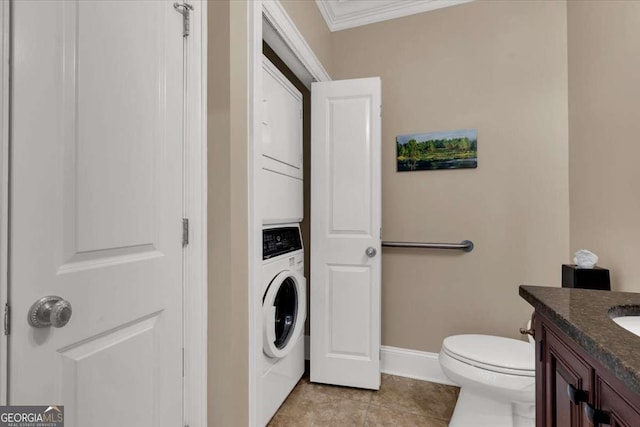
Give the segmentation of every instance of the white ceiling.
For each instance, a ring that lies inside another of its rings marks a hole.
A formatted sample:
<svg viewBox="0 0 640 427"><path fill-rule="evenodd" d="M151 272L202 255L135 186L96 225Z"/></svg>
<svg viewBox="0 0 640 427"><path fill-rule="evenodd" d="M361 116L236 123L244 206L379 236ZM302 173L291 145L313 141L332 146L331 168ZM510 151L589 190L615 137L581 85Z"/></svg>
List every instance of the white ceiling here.
<svg viewBox="0 0 640 427"><path fill-rule="evenodd" d="M337 31L387 20L447 7L469 2L474 0L315 0L330 30Z"/></svg>

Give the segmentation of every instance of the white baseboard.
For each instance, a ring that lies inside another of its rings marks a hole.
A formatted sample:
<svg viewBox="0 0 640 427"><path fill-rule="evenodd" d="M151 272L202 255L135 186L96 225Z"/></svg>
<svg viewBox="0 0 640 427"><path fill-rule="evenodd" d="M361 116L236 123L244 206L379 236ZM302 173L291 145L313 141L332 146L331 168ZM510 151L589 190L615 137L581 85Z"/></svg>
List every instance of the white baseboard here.
<svg viewBox="0 0 640 427"><path fill-rule="evenodd" d="M441 368L438 359L438 353L425 352L388 346L381 346L381 371L384 373L442 384L453 385L457 385L446 377Z"/></svg>
<svg viewBox="0 0 640 427"><path fill-rule="evenodd" d="M383 373L448 385L457 385L446 377L441 368L438 359L438 353L432 353L400 348L388 346L381 346L381 370ZM310 339L309 335L304 335L305 347L305 360L310 360Z"/></svg>

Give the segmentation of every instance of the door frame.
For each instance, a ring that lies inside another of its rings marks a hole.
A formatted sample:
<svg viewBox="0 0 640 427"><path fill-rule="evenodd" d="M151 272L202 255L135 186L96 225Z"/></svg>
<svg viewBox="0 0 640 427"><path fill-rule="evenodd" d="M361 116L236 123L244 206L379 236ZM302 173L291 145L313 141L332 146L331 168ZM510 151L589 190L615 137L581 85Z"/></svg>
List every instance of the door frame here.
<svg viewBox="0 0 640 427"><path fill-rule="evenodd" d="M183 213L185 218L189 218L189 244L183 251L183 342L184 349L183 410L184 424L193 427L207 427L207 421L207 199L207 104L206 100L207 80L207 2L203 0L192 0L194 9L191 13L191 38L186 44L186 73L189 83L185 96L186 117L185 130L183 193ZM9 221L9 171L10 138L9 119L10 85L9 64L10 58L11 2L0 2L0 126L0 309L3 313L10 296L7 275L9 258L8 247ZM5 320L0 321L0 405L6 405L8 396L8 341L4 331ZM12 318L20 319L19 312Z"/></svg>
<svg viewBox="0 0 640 427"><path fill-rule="evenodd" d="M312 76L315 81L329 81L331 78L293 21L286 12L279 0L256 0L248 2L248 29L249 115L248 204L248 227L249 267L248 284L249 346L249 426L258 426L260 402L259 390L261 374L262 304L261 283L262 253L262 213L260 207L260 197L258 189L260 184L262 125L262 60L263 16L269 21L294 56Z"/></svg>
<svg viewBox="0 0 640 427"><path fill-rule="evenodd" d="M194 9L191 13L191 43L187 43L187 58L186 73L189 84L186 91L186 103L187 119L185 125L184 182L184 217L189 219L189 243L183 252L183 343L184 347L183 366L184 371L183 390L183 414L184 424L193 427L204 427L208 426L207 413L208 314L207 195L207 35L207 0L191 0Z"/></svg>
<svg viewBox="0 0 640 427"><path fill-rule="evenodd" d="M5 314L8 309L8 264L9 256L8 252L9 190L9 116L10 78L9 74L10 46L10 2L6 1L0 4L0 56L2 61L0 65L0 201L0 309L3 314L2 327L0 331L0 404L6 405L8 397L8 338L5 332L6 319Z"/></svg>

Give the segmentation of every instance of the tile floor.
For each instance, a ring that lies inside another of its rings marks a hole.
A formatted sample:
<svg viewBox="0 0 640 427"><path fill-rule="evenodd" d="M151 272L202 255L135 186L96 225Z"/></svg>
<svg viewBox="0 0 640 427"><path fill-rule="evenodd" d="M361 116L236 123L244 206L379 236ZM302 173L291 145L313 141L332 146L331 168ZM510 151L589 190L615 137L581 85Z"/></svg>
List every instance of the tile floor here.
<svg viewBox="0 0 640 427"><path fill-rule="evenodd" d="M268 427L346 426L383 426L406 427L410 426L447 427L452 415L460 388L383 374L380 391L365 390L311 383L307 375L303 377L268 425Z"/></svg>

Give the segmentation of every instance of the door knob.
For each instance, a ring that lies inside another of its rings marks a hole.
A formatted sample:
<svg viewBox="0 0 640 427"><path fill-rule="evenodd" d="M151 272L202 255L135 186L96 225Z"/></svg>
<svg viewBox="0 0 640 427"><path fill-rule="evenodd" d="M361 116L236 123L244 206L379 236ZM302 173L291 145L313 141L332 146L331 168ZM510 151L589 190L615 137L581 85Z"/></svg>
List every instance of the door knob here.
<svg viewBox="0 0 640 427"><path fill-rule="evenodd" d="M71 303L57 296L48 296L42 298L34 303L31 307L28 314L28 320L30 325L35 328L43 328L51 326L58 328L65 326L70 320L72 313Z"/></svg>
<svg viewBox="0 0 640 427"><path fill-rule="evenodd" d="M367 256L371 258L375 256L377 252L375 248L371 247L368 247L365 252Z"/></svg>

